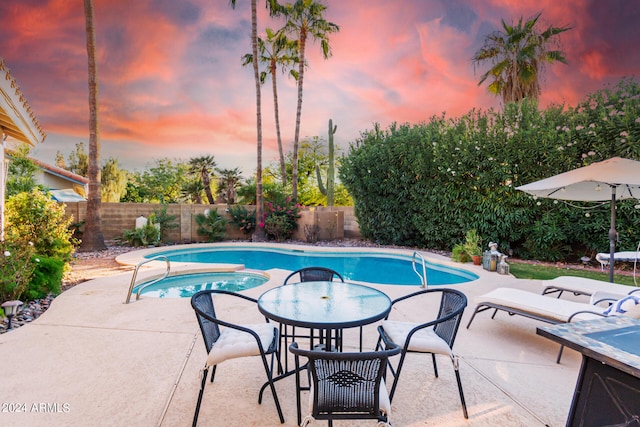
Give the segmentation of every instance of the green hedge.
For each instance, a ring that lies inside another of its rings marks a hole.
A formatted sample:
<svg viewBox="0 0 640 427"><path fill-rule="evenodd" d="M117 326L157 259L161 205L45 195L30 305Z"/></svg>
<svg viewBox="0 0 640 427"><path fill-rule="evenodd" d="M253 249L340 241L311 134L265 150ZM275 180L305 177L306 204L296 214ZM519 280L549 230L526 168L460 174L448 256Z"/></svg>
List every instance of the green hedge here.
<svg viewBox="0 0 640 427"><path fill-rule="evenodd" d="M522 257L544 260L566 259L608 250L608 231L610 224L610 207L608 203L600 205L560 202L547 199L535 200L515 187L615 156L640 159L640 87L634 80L622 80L618 85L589 95L575 107L551 106L541 111L533 101L507 105L504 111L474 110L459 118L433 117L427 122L416 124L393 124L384 130L377 126L362 133L342 159L339 176L355 200L355 210L363 237L384 244L406 245L448 250L462 241L467 230L477 229L484 242L497 241L501 251ZM622 251L634 248L640 238L640 210L634 207L640 202L633 200L618 202L618 227Z"/></svg>

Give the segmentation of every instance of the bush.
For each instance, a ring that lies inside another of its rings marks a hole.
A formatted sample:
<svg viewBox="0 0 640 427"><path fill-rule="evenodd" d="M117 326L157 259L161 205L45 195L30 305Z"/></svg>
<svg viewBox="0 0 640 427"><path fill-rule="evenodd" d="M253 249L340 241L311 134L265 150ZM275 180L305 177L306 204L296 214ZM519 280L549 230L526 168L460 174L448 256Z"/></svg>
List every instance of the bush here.
<svg viewBox="0 0 640 427"><path fill-rule="evenodd" d="M463 244L458 244L453 247L451 257L453 261L464 263L471 261L471 259L470 255L466 252Z"/></svg>
<svg viewBox="0 0 640 427"><path fill-rule="evenodd" d="M144 226L124 231L124 239L132 246L145 246L154 245L158 243L160 238L160 232L157 226L149 221Z"/></svg>
<svg viewBox="0 0 640 427"><path fill-rule="evenodd" d="M36 267L36 261L34 245L27 243L26 245L13 243L6 240L0 242L0 301L5 301L18 299L27 291Z"/></svg>
<svg viewBox="0 0 640 427"><path fill-rule="evenodd" d="M195 217L198 227L197 233L202 235L207 236L207 242L214 242L223 240L226 228L227 220L221 216L216 210L212 210L205 214L197 214Z"/></svg>
<svg viewBox="0 0 640 427"><path fill-rule="evenodd" d="M158 224L160 228L160 231L158 239L162 242L166 242L166 235L169 230L175 229L179 227L176 215L167 215L167 206L163 203L160 208L154 210L150 217L148 222L152 224Z"/></svg>
<svg viewBox="0 0 640 427"><path fill-rule="evenodd" d="M246 236L251 235L255 229L256 224L255 211L249 211L246 207L237 205L231 206L230 204L229 208L229 214L231 218L231 223L238 227L241 232Z"/></svg>
<svg viewBox="0 0 640 427"><path fill-rule="evenodd" d="M609 204L586 212L579 208L594 206L578 202L569 205L549 200L535 200L515 187L615 156L640 160L640 85L624 79L619 85L589 95L575 109L554 105L540 111L534 101L507 104L503 111L472 111L459 118L432 117L428 122L416 124L392 124L385 131L377 125L352 142L347 155L340 160L339 177L355 200L355 211L363 237L378 243L448 250L453 243L463 242L465 230L474 229L487 241L498 242L505 252L523 258L546 260L562 259L608 248ZM640 211L635 200L620 200L617 205L617 219L621 250L633 249L640 238Z"/></svg>
<svg viewBox="0 0 640 427"><path fill-rule="evenodd" d="M289 239L297 228L297 220L300 216L300 205L291 201L290 197L286 197L282 202L265 202L265 219L261 226L263 225L267 238L279 241L283 241Z"/></svg>
<svg viewBox="0 0 640 427"><path fill-rule="evenodd" d="M40 256L35 264L35 269L30 283L27 290L23 295L24 300L30 300L42 298L51 293L58 295L61 291L61 285L64 273L64 269L65 265L63 261L57 258Z"/></svg>
<svg viewBox="0 0 640 427"><path fill-rule="evenodd" d="M73 232L70 226L73 221L73 217L65 217L65 211L64 206L54 201L46 194L39 190L35 189L28 193L20 193L8 199L6 206L6 220L5 239L19 246L25 246L32 242L36 253L41 256L57 258L66 263L71 260L71 256L75 250L74 245L78 242L72 237Z"/></svg>

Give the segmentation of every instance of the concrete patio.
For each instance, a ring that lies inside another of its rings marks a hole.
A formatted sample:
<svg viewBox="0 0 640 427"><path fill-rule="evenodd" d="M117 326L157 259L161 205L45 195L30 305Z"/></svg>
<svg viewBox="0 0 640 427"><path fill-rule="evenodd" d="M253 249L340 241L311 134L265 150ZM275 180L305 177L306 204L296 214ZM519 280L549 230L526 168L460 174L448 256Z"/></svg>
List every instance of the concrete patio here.
<svg viewBox="0 0 640 427"><path fill-rule="evenodd" d="M43 426L191 426L199 386L199 375L206 356L200 332L188 299L165 299L145 298L123 305L132 272L87 281L61 294L44 314L31 324L0 336L0 376L2 380L0 425ZM499 313L493 321L489 312L479 314L468 331L466 325L475 307L474 297L497 287L506 286L539 292L540 281L519 280L467 264L463 266L480 275L480 280L454 286L467 295L469 302L454 348L461 358L460 368L469 414L467 421L463 417L454 375L449 359L439 357L440 378L434 378L431 357L410 354L394 398L392 420L394 426L560 426L565 424L580 364L580 354L566 349L561 365L555 363L559 345L535 334L538 321ZM199 426L280 426L271 394L267 391L262 405L257 404L257 393L264 380L264 372L258 360L241 359L225 362L218 367L215 383L207 385L200 414ZM290 377L276 383L287 426L296 426L295 379ZM269 288L280 284L289 271L274 269L267 272L271 278L267 284L245 292L256 297ZM410 307L391 314L397 318L419 320L427 307ZM415 291L417 287L385 285L375 285L393 298ZM228 307L237 321L261 321L259 312L234 311ZM366 348L373 348L377 337L375 324L364 327ZM357 330L348 330L344 342L353 349L357 342ZM343 422L335 426L373 426L375 422ZM449 265L448 259L427 253L430 259ZM149 269L143 275L153 274Z"/></svg>

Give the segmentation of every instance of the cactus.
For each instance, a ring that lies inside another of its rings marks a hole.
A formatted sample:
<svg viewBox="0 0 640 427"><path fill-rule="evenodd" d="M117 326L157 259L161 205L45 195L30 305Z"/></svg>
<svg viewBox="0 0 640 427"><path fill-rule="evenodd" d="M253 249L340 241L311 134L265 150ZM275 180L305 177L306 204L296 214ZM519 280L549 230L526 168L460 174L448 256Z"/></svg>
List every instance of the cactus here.
<svg viewBox="0 0 640 427"><path fill-rule="evenodd" d="M329 119L329 123L328 130L329 128L328 147L328 156L329 162L327 176L327 184L326 188L324 187L319 167L316 164L316 171L319 189L321 193L327 197L327 206L333 206L334 200L335 167L334 160L334 143L333 136L337 129L337 125L333 125L332 119Z"/></svg>

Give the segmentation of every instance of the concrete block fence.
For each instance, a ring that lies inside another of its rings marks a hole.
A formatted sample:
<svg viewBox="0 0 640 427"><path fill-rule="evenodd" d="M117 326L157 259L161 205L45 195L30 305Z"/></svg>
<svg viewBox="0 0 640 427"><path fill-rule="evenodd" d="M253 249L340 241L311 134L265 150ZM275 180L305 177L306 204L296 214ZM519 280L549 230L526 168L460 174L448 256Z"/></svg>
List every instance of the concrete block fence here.
<svg viewBox="0 0 640 427"><path fill-rule="evenodd" d="M302 210L297 229L292 238L302 241L317 240L338 240L346 238L357 239L361 237L353 207L307 207ZM137 217L143 216L147 218L156 210L160 208L160 204L124 203L101 203L102 230L105 240L121 239L125 230L134 229ZM168 231L165 243L188 243L203 242L207 239L197 233L196 215L204 213L206 209L215 210L221 215L230 220L225 204L212 205L192 204L167 204L167 215L176 216L177 228ZM75 223L85 220L87 202L65 203L65 213L73 217ZM225 240L237 240L248 239L230 221L227 226Z"/></svg>

